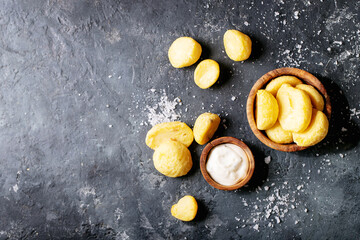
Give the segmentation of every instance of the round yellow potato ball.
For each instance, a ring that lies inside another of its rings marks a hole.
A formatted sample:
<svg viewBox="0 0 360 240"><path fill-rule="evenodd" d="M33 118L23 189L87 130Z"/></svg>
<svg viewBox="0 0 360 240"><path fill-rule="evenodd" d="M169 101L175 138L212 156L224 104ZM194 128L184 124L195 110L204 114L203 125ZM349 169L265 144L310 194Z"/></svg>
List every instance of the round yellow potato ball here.
<svg viewBox="0 0 360 240"><path fill-rule="evenodd" d="M163 142L160 146L155 149L153 156L153 162L156 169L161 173L169 177L179 177L187 174L192 167L193 164L191 154L187 147L183 144L177 141L169 140L170 141Z"/></svg>
<svg viewBox="0 0 360 240"><path fill-rule="evenodd" d="M201 55L202 51L201 45L191 37L180 37L173 42L170 47L168 53L169 60L172 66L176 68L181 68L185 67L190 66L197 62Z"/></svg>
<svg viewBox="0 0 360 240"><path fill-rule="evenodd" d="M213 136L217 129L220 123L220 118L217 114L209 113L202 113L196 120L194 126L193 132L195 140L198 144L203 145L207 143Z"/></svg>
<svg viewBox="0 0 360 240"><path fill-rule="evenodd" d="M187 195L186 195L177 202L179 203L174 204L171 209L171 214L176 218L183 221L190 221L194 219L197 213L198 209L198 205L196 200L193 196Z"/></svg>
<svg viewBox="0 0 360 240"><path fill-rule="evenodd" d="M249 36L237 30L227 30L224 35L224 39L223 37L225 50L229 58L235 61L243 61L249 58L252 48L252 42Z"/></svg>
<svg viewBox="0 0 360 240"><path fill-rule="evenodd" d="M206 60L201 61L196 68L194 74L194 80L197 86L198 86L203 89L206 89L210 87L218 80L220 73L220 69L219 64L215 61L210 59L206 59Z"/></svg>

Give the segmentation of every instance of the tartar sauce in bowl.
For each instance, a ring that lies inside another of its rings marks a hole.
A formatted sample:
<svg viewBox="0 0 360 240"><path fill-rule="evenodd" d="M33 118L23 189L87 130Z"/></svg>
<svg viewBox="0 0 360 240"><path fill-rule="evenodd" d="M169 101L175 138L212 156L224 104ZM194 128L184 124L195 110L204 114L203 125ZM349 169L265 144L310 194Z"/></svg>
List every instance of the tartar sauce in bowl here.
<svg viewBox="0 0 360 240"><path fill-rule="evenodd" d="M248 157L244 150L240 147L234 144L228 143L224 143L226 144L221 144L214 147L209 154L206 164L206 170L213 180L222 185L226 186L230 186L235 184L246 177L248 172L249 166L249 162Z"/></svg>

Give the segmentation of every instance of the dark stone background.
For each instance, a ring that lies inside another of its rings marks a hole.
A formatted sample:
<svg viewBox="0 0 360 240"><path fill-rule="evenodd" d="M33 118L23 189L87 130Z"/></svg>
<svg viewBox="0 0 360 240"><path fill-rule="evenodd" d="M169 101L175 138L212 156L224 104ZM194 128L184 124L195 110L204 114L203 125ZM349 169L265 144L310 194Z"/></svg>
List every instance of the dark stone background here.
<svg viewBox="0 0 360 240"><path fill-rule="evenodd" d="M0 239L287 239L360 239L360 174L359 163L360 69L359 65L360 43L360 1L284 1L187 1L89 1L70 0L66 1L23 1L1 0L0 7L0 188ZM146 133L149 129L149 109L155 106L162 96L172 103L177 96L181 101L174 111L185 122L192 127L197 116L206 111L218 113L225 121L216 136L232 136L245 140L256 156L256 172L249 186L233 192L219 191L208 185L200 173L198 161L203 147L194 143L190 148L193 154L194 167L188 175L175 179L164 177L154 169L151 158L153 153L144 143ZM279 67L296 67L309 71L323 82L331 96L333 111L329 135L321 144L299 153L284 153L270 149L257 140L250 130L246 118L245 107L247 95L253 83L266 72ZM204 48L202 58L212 58L221 64L221 76L219 82L209 90L202 90L195 85L192 78L195 66L175 70L168 61L167 51L172 41L183 35L194 37ZM225 31L234 28L249 35L253 41L253 52L249 60L242 62L232 62L224 52L222 37ZM187 223L176 220L170 214L170 206L187 193L193 195L199 202L199 212L195 221ZM272 159L269 165L263 162L268 155Z"/></svg>

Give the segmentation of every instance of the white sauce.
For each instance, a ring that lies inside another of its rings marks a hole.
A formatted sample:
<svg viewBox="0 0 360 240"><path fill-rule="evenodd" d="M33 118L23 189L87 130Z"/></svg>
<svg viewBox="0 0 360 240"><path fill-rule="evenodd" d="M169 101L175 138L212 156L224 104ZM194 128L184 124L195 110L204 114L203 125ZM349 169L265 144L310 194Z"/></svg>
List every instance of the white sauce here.
<svg viewBox="0 0 360 240"><path fill-rule="evenodd" d="M246 177L248 171L249 165L248 158L246 154L242 148L234 144L227 143L219 145L213 148L210 153L206 165L206 169L210 176L218 183L225 186L229 186L235 184Z"/></svg>

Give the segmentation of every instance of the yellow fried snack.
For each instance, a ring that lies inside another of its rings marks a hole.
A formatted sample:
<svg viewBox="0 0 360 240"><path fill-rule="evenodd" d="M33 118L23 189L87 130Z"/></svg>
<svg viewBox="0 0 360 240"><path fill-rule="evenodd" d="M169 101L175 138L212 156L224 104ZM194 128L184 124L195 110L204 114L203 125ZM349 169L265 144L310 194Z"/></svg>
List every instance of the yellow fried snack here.
<svg viewBox="0 0 360 240"><path fill-rule="evenodd" d="M284 130L281 126L279 122L277 121L274 126L269 129L268 129L265 131L269 139L273 141L274 142L282 144L292 143L293 141L293 137L292 132Z"/></svg>
<svg viewBox="0 0 360 240"><path fill-rule="evenodd" d="M317 110L322 111L323 111L324 107L324 101L322 96L313 86L305 84L298 84L300 85L296 85L296 88L300 89L306 92L309 96L312 104Z"/></svg>
<svg viewBox="0 0 360 240"><path fill-rule="evenodd" d="M328 132L329 122L326 116L323 112L316 110L318 109L313 109L312 117L311 122L306 130L300 133L293 133L293 138L295 143L300 146L312 146L318 143L323 140L326 136Z"/></svg>
<svg viewBox="0 0 360 240"><path fill-rule="evenodd" d="M294 87L295 86L299 84L302 84L302 81L296 77L294 76L281 76L274 79L268 83L265 89L266 90L268 91L276 97L277 92L281 85L286 83L289 84Z"/></svg>
<svg viewBox="0 0 360 240"><path fill-rule="evenodd" d="M171 140L162 143L159 147L155 149L153 156L153 162L156 169L161 173L169 177L179 177L187 174L192 167L193 164L191 154L187 147L183 144L179 142Z"/></svg>
<svg viewBox="0 0 360 240"><path fill-rule="evenodd" d="M257 91L256 100L255 118L258 130L265 130L271 128L276 122L278 117L279 109L278 104L274 96L266 90L261 89Z"/></svg>
<svg viewBox="0 0 360 240"><path fill-rule="evenodd" d="M220 73L220 69L219 64L215 61L210 59L206 59L206 60L201 61L196 68L194 74L194 80L197 86L198 86L203 89L209 88L210 87L216 82L218 78Z"/></svg>
<svg viewBox="0 0 360 240"><path fill-rule="evenodd" d="M216 131L220 123L220 118L218 115L211 113L203 113L196 119L195 124L193 130L195 140L198 144L202 145L207 143L212 137Z"/></svg>
<svg viewBox="0 0 360 240"><path fill-rule="evenodd" d="M159 145L165 141L170 140L175 140L183 144L187 147L190 146L193 141L193 134L192 129L182 122L174 121L176 122L171 122L161 123L156 125L149 130L146 136L146 145L150 147L152 149L156 149Z"/></svg>
<svg viewBox="0 0 360 240"><path fill-rule="evenodd" d="M197 213L198 207L198 206L197 202L195 198L189 195L186 195L177 202L179 203L174 204L171 208L171 214L176 218L183 221L190 221L194 219Z"/></svg>
<svg viewBox="0 0 360 240"><path fill-rule="evenodd" d="M295 88L290 85L285 83L280 88L277 93L277 99L279 107L279 114L278 119L282 128L285 130L295 132L301 132L305 130L308 126L311 120L312 110L311 100L307 94L303 91Z"/></svg>
<svg viewBox="0 0 360 240"><path fill-rule="evenodd" d="M249 36L237 30L227 30L224 35L224 38L223 38L225 50L228 57L234 61L243 61L249 58L252 48L252 42Z"/></svg>
<svg viewBox="0 0 360 240"><path fill-rule="evenodd" d="M168 51L168 55L171 65L176 68L181 68L185 67L190 66L197 62L201 55L202 50L201 45L192 38L190 37L181 37L177 39L176 39L171 45Z"/></svg>

